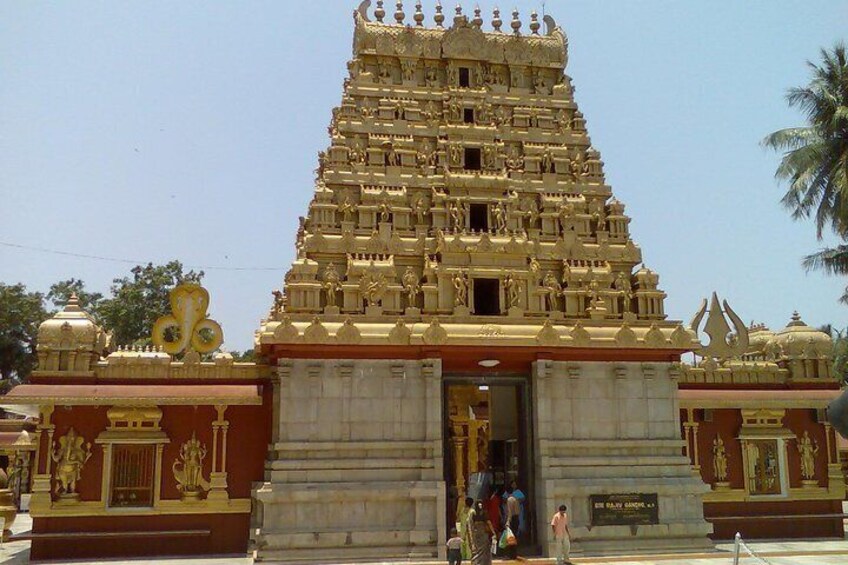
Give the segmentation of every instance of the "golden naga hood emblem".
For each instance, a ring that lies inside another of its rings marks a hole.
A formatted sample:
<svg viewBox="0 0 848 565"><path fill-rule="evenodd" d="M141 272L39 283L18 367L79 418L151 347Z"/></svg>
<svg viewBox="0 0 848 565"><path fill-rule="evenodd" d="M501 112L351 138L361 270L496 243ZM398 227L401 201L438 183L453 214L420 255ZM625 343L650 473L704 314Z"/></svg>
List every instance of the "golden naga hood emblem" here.
<svg viewBox="0 0 848 565"><path fill-rule="evenodd" d="M170 293L171 314L159 318L153 325L152 338L154 344L161 347L167 354L174 355L184 351L192 350L198 353L210 353L219 348L223 341L223 330L217 322L206 317L209 303L209 292L201 286L193 283L186 283L176 286Z"/></svg>
<svg viewBox="0 0 848 565"><path fill-rule="evenodd" d="M704 357L710 357L718 359L726 359L740 356L746 352L749 344L749 338L747 328L740 318L729 306L725 299L723 303L724 311L720 306L716 293L713 291L706 323L703 328L710 339L709 343L694 351ZM690 323L690 328L700 340L698 330L702 320L707 311L707 300L704 299L698 311ZM733 324L732 330L725 317L725 313Z"/></svg>

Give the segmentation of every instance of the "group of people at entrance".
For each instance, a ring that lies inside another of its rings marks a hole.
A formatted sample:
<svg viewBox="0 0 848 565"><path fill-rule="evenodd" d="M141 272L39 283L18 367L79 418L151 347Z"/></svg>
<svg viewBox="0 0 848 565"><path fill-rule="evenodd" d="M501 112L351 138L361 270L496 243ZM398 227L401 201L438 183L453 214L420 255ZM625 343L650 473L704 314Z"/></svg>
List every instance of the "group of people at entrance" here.
<svg viewBox="0 0 848 565"><path fill-rule="evenodd" d="M524 503L527 497L513 483L509 488L496 490L486 501L469 497L465 498L465 505L458 513L458 520L459 529L454 528L451 533L451 538L447 543L449 565L457 565L470 558L472 565L491 565L494 554L509 560L516 560L520 535L525 535L527 526L524 514ZM562 505L551 521L552 534L556 540L557 558L558 565L562 565L568 558L570 547L570 536L566 506Z"/></svg>

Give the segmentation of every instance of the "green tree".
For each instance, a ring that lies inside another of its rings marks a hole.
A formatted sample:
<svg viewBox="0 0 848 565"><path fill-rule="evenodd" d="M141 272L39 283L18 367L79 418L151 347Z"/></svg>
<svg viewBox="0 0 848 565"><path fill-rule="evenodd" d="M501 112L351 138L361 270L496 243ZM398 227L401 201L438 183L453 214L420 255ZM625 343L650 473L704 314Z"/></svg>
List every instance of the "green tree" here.
<svg viewBox="0 0 848 565"><path fill-rule="evenodd" d="M821 240L825 232L833 232L841 241L837 246L823 249L804 258L803 264L807 270L821 270L830 275L848 275L848 57L844 43L838 43L830 51L821 49L821 63L808 62L812 76L807 87L790 89L785 96L789 105L800 109L806 116L807 126L783 129L769 135L763 141L764 146L784 153L775 175L778 180L788 182L789 187L781 201L795 219L815 218L817 238ZM848 305L848 287L840 300Z"/></svg>
<svg viewBox="0 0 848 565"><path fill-rule="evenodd" d="M150 333L154 322L160 317L170 312L169 294L174 287L185 282L200 283L204 275L203 271L196 272L192 270L184 273L182 264L178 261L172 261L164 265L154 265L150 263L145 266L136 266L131 271L131 276L113 280L111 288L111 297L101 300L98 305L99 318L105 328L113 333L113 343L125 345L133 344L144 345L150 344Z"/></svg>
<svg viewBox="0 0 848 565"><path fill-rule="evenodd" d="M0 374L5 384L13 381L24 382L36 364L36 341L39 325L50 316L43 306L43 295L38 292L28 292L24 284L8 285L0 283Z"/></svg>
<svg viewBox="0 0 848 565"><path fill-rule="evenodd" d="M255 350L249 349L242 352L236 351L232 351L231 354L235 362L256 362L257 358Z"/></svg>
<svg viewBox="0 0 848 565"><path fill-rule="evenodd" d="M86 290L84 282L80 279L73 278L52 284L45 298L59 310L65 306L72 295L76 294L80 307L95 318L99 323L98 308L104 296L98 292L90 292Z"/></svg>

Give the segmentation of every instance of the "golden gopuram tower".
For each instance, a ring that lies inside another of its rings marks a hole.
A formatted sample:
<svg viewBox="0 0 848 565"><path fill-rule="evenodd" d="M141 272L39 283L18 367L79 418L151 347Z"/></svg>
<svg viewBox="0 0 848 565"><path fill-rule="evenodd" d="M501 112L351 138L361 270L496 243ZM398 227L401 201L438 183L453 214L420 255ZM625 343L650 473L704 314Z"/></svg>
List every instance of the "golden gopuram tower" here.
<svg viewBox="0 0 848 565"><path fill-rule="evenodd" d="M426 26L420 2L407 15L401 1L392 6L365 1L354 14L353 54L339 106L332 111L328 147L319 154L313 199L296 235L297 256L257 336L257 349L274 368L273 435L264 481L254 488L253 542L260 558L302 561L439 557L450 529L463 520L465 496L484 499L497 525L502 488L517 487L521 498L520 554L554 555L548 520L559 504L569 505L574 554L708 547L711 527L703 518L702 495L707 489L683 453L677 397L680 353L697 346L693 333L665 316L657 274L642 265L642 250L631 240L625 208L606 183L600 153L593 148L567 74L568 39L552 18L494 12L490 30L479 10L447 14L436 4L433 27Z"/></svg>

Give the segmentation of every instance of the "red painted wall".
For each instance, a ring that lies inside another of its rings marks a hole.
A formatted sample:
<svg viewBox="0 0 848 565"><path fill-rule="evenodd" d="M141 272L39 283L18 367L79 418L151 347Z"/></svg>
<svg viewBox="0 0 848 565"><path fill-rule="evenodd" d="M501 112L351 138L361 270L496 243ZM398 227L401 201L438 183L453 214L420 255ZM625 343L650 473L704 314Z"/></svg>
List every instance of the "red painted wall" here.
<svg viewBox="0 0 848 565"><path fill-rule="evenodd" d="M103 517L45 518L37 519L33 525L33 537L30 556L31 560L59 560L105 557L203 554L208 555L233 554L244 555L247 550L250 516L245 514L179 515L148 517L107 516ZM60 534L56 537L42 538L38 534ZM192 534L172 535L176 531L192 531ZM75 534L83 532L89 533L85 538ZM110 532L118 532L118 535L102 535Z"/></svg>
<svg viewBox="0 0 848 565"><path fill-rule="evenodd" d="M841 501L776 501L774 502L726 503L706 503L704 507L705 517L714 525L714 533L710 536L715 540L731 540L738 531L746 540L785 538L844 538Z"/></svg>

